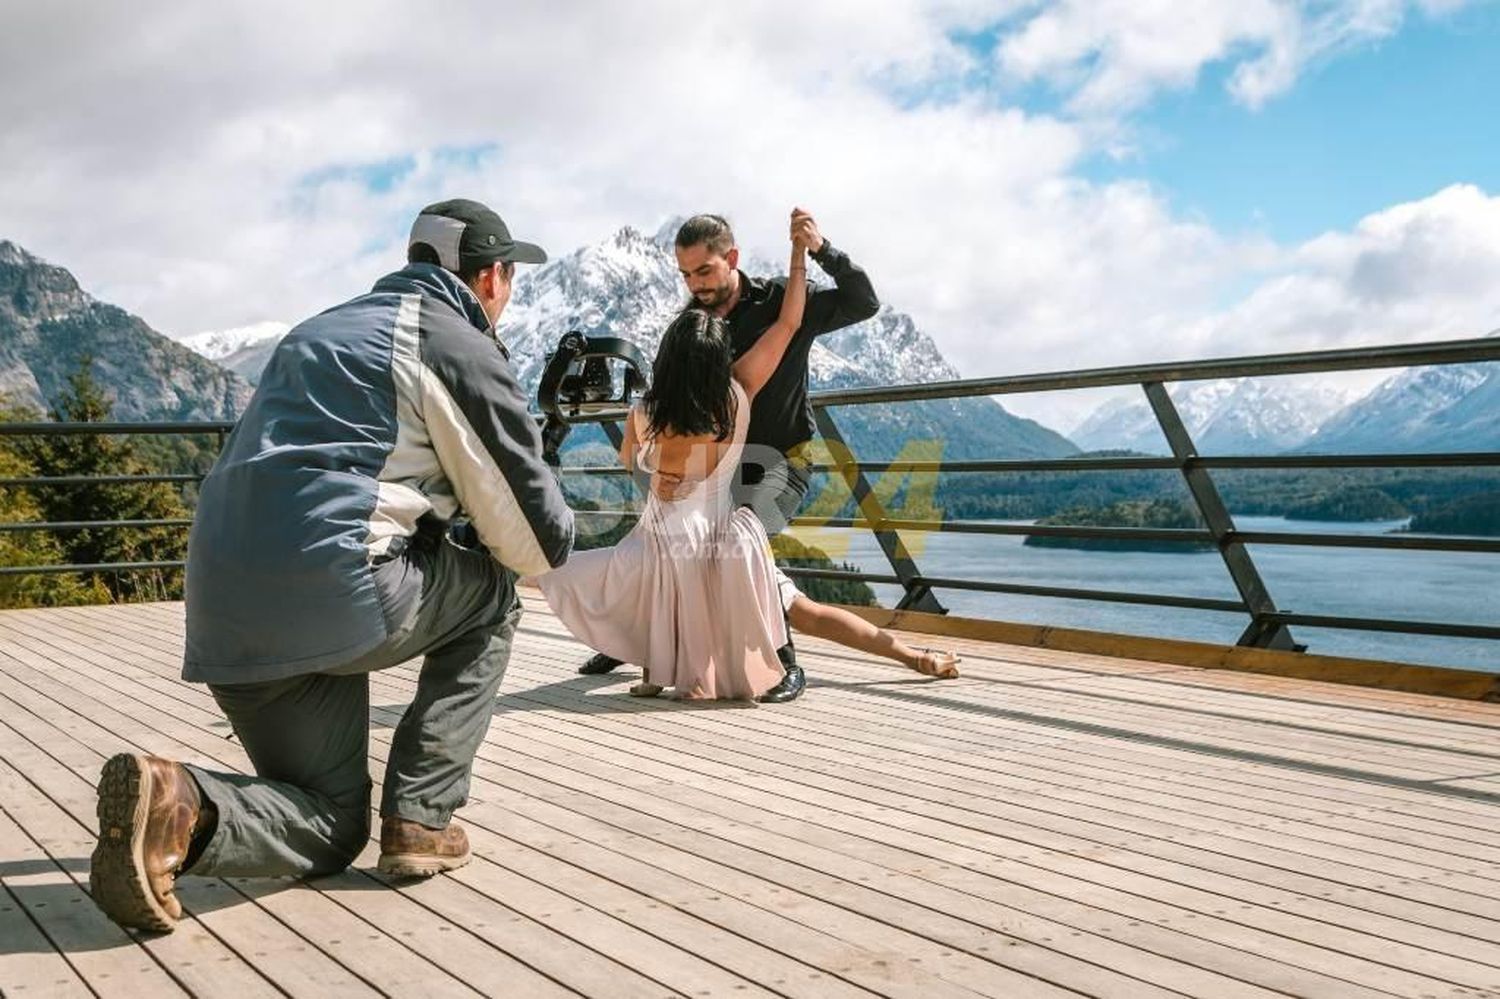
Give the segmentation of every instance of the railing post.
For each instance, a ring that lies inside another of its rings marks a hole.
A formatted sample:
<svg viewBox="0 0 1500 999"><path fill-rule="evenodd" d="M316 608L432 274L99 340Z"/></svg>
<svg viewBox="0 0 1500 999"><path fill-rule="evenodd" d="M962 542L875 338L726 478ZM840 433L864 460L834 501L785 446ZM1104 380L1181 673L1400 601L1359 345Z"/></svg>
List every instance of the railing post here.
<svg viewBox="0 0 1500 999"><path fill-rule="evenodd" d="M919 581L921 574L898 532L882 528L887 520L886 512L862 471L849 460L852 453L826 407L814 407L814 417L819 431L825 441L835 446L829 448L832 459L851 490L863 518L869 523L876 538L905 591L895 609L947 614L947 610L938 600L930 587Z"/></svg>
<svg viewBox="0 0 1500 999"><path fill-rule="evenodd" d="M1241 646L1303 651L1307 646L1297 644L1286 626L1268 618L1278 611L1244 543L1232 539L1235 529L1232 519L1207 469L1196 463L1196 446L1162 382L1144 382L1142 386L1160 427L1174 456L1181 464L1182 475L1235 585L1253 618L1236 643Z"/></svg>

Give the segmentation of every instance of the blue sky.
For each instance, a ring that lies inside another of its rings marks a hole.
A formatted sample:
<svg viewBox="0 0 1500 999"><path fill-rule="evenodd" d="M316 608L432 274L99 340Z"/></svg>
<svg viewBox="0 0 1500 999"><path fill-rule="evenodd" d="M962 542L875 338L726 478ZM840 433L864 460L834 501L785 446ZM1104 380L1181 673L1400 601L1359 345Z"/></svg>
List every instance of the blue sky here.
<svg viewBox="0 0 1500 999"><path fill-rule="evenodd" d="M1300 241L1330 229L1346 229L1366 215L1391 205L1421 199L1454 182L1472 183L1492 192L1500 186L1500 4L1490 3L1438 18L1412 17L1401 32L1323 60L1307 69L1293 88L1254 111L1233 100L1224 87L1229 68L1211 63L1192 90L1162 93L1134 118L1137 155L1118 161L1096 154L1082 170L1100 181L1134 177L1151 181L1178 213L1202 216L1223 232L1258 230L1282 242Z"/></svg>

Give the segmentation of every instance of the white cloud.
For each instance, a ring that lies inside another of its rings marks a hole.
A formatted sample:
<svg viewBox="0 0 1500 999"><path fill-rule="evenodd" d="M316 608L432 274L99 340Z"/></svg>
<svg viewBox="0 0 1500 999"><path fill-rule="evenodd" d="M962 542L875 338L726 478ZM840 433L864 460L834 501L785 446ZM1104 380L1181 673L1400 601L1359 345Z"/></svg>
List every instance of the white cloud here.
<svg viewBox="0 0 1500 999"><path fill-rule="evenodd" d="M749 239L770 239L795 201L818 210L834 234L875 234L857 248L887 274L923 266L951 217L984 212L1066 172L1084 150L1076 127L974 102L903 108L888 97L894 82L959 72L974 56L948 39L949 30L976 23L978 5L950 2L892 3L875 18L855 0L806 5L780 0L750 12L714 7L685 14L674 4L454 3L426 12L391 2L303 5L232 3L189 9L163 3L103 8L84 18L66 4L25 7L1 37L0 232L78 271L86 284L174 334L308 312L355 291L397 256L404 223L423 202L463 192L493 202L519 230L560 251L625 224L650 225L666 215L713 207L731 213ZM416 163L374 190L348 169L406 158ZM442 149L488 149L474 157L441 157ZM956 199L922 212L946 188ZM895 242L895 221L914 222Z"/></svg>
<svg viewBox="0 0 1500 999"><path fill-rule="evenodd" d="M1110 116L1142 105L1159 90L1191 87L1205 65L1222 62L1234 66L1227 87L1236 100L1253 108L1286 91L1307 65L1350 48L1395 34L1413 7L1432 17L1466 6L1466 0L1230 0L1184 3L1167 0L1060 0L1032 14L997 47L997 59L1004 70L1022 80L1050 81L1068 95L1069 108L1080 114Z"/></svg>
<svg viewBox="0 0 1500 999"><path fill-rule="evenodd" d="M124 5L36 4L7 11L0 63L0 234L74 270L86 287L176 336L310 314L361 290L401 260L404 229L420 204L452 195L479 197L498 207L519 233L561 253L630 223L649 230L668 215L719 209L734 217L744 243L771 255L793 202L817 210L829 235L868 267L885 299L914 315L964 373L979 375L1477 332L1495 326L1494 198L1460 187L1295 248L1222 234L1201 220L1174 216L1161 193L1143 182L1087 183L1075 173L1104 135L1091 115L1130 107L1162 88L1189 85L1206 62L1232 60L1235 91L1251 104L1285 88L1310 58L1392 31L1411 6L1394 0L1328 0L1304 7L1279 0L1219 0L1183 6L1154 2L894 0L875 9L857 0L684 8L672 3L469 2L422 8L394 1L315 4L229 2L192 6L150 1ZM939 102L907 99L930 81L966 80L980 56L953 37L1001 25L1000 53L1020 75L1066 82L1083 117L1036 115L1003 106L982 85ZM1244 301L1225 309L1226 288L1254 288Z"/></svg>
<svg viewBox="0 0 1500 999"><path fill-rule="evenodd" d="M1256 352L1405 342L1478 336L1500 325L1500 196L1490 196L1472 185L1454 185L1422 200L1393 207L1363 218L1350 232L1324 234L1286 253L1279 269L1242 302L1197 324L1208 349L1222 349L1233 344L1253 344Z"/></svg>

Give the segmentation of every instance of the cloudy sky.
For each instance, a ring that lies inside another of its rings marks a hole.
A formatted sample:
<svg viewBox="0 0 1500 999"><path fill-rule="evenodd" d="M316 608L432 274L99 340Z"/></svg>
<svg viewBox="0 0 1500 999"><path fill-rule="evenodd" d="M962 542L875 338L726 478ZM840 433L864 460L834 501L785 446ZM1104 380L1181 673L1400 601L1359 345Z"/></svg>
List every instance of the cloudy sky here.
<svg viewBox="0 0 1500 999"><path fill-rule="evenodd" d="M734 218L743 243L773 251L792 203L813 208L828 234L869 268L885 300L914 315L965 375L1473 336L1500 327L1500 137L1493 95L1500 92L1500 4L1478 0L814 0L734 3L580 2L118 3L53 0L0 11L0 235L74 271L88 289L174 337L268 320L293 321L362 290L399 260L412 212L440 196L476 196L501 210L517 233L560 253L629 225L652 231L667 216L716 209Z"/></svg>

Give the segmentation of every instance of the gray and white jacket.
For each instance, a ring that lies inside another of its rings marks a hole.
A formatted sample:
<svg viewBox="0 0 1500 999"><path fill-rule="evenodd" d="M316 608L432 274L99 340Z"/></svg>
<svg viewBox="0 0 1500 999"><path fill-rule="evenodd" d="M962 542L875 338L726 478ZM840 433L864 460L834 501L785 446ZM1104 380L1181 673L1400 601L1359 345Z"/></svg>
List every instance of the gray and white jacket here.
<svg viewBox="0 0 1500 999"><path fill-rule="evenodd" d="M435 265L413 264L378 281L373 290L297 325L277 346L255 393L201 489L187 554L185 679L219 683L254 682L317 671L350 661L387 640L406 610L377 586L374 563L398 551L419 528L430 537L462 510L497 563L525 576L562 565L572 548L574 519L541 455L539 434L504 348L494 339L479 301L455 275Z"/></svg>

